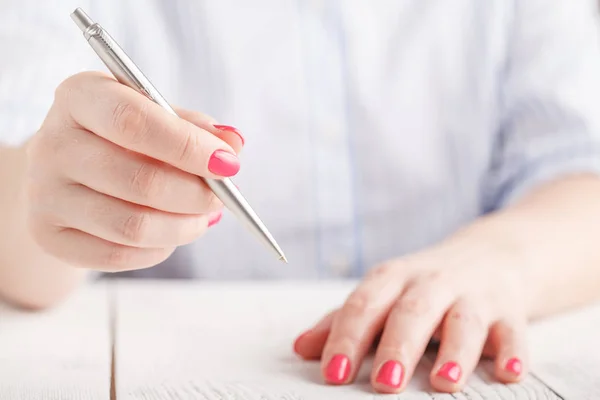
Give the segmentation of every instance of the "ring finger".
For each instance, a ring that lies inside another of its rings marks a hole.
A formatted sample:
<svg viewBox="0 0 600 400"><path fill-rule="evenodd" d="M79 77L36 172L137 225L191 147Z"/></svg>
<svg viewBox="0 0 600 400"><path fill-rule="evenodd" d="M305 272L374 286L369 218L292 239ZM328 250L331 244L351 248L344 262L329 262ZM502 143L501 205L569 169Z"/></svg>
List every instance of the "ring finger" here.
<svg viewBox="0 0 600 400"><path fill-rule="evenodd" d="M115 244L81 231L54 227L50 229L46 226L40 228L38 224L34 229L34 234L48 253L72 265L100 271L111 272L134 270L153 266L163 261L173 252L174 248L165 248L143 249Z"/></svg>
<svg viewBox="0 0 600 400"><path fill-rule="evenodd" d="M49 215L55 225L67 228L72 228L92 235L113 243L140 248L155 248L174 247L189 243L198 237L205 231L210 219L219 216L172 214L129 203L119 199L96 192L89 188L78 184L64 184L60 189L46 188L52 195L41 195L39 206L47 210L39 210L44 214Z"/></svg>
<svg viewBox="0 0 600 400"><path fill-rule="evenodd" d="M490 332L490 341L496 351L496 357L495 361L497 378L502 382L507 383L512 383L520 381L526 372L527 368L526 337L526 320L517 321L501 320L492 325Z"/></svg>
<svg viewBox="0 0 600 400"><path fill-rule="evenodd" d="M466 379L472 372L479 361L487 337L490 319L487 311L478 306L476 302L461 299L449 309L444 320L440 348L430 378L432 386L437 390L447 392L455 392L462 388Z"/></svg>

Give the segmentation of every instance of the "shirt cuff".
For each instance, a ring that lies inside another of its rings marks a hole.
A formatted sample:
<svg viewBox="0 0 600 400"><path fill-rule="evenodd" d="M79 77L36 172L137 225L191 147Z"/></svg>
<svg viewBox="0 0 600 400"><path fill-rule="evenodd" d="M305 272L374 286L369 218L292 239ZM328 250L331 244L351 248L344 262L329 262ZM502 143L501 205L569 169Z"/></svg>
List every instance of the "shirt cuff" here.
<svg viewBox="0 0 600 400"><path fill-rule="evenodd" d="M582 151L577 154L566 154L542 160L528 167L521 175L514 178L507 184L499 197L497 204L498 208L502 208L513 205L539 186L552 181L572 175L577 174L591 173L597 175L600 179L600 148L590 146L589 151Z"/></svg>

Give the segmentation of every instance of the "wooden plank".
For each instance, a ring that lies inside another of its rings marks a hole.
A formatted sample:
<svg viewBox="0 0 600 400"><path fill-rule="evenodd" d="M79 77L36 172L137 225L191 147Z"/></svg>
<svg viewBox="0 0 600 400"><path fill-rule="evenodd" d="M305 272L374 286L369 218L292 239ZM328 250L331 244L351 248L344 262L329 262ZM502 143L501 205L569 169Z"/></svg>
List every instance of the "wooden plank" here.
<svg viewBox="0 0 600 400"><path fill-rule="evenodd" d="M348 283L260 283L248 284L181 282L120 282L117 289L116 344L116 386L118 399L183 399L194 398L211 400L296 399L383 399L391 397L374 395L368 382L371 359L367 360L355 384L341 387L323 385L319 375L319 363L300 361L292 352L292 342L295 336L321 316L323 312L340 304L353 287ZM553 400L559 398L532 376L522 384L506 386L493 382L488 372L491 365L484 363L464 393L454 395L429 393L428 376L432 361L424 358L410 387L400 398L408 400L483 399L536 399Z"/></svg>
<svg viewBox="0 0 600 400"><path fill-rule="evenodd" d="M60 306L44 312L28 312L18 311L5 305L0 305L0 400L59 399L90 400L109 400L110 379L111 347L109 331L109 316L106 285L95 284L81 290Z"/></svg>
<svg viewBox="0 0 600 400"><path fill-rule="evenodd" d="M600 302L599 303L543 321L535 325L531 330L529 340L534 366L534 372L540 379L559 393L565 400L595 400L600 399L600 347L598 343L598 335L600 331Z"/></svg>

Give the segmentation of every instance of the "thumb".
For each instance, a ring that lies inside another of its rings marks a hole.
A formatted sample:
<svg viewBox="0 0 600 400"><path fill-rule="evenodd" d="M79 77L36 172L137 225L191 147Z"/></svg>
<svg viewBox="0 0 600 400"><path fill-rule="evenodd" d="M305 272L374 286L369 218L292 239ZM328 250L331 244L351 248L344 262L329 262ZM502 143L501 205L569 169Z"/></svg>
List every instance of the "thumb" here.
<svg viewBox="0 0 600 400"><path fill-rule="evenodd" d="M232 147L236 154L240 153L244 144L244 139L240 131L231 126L218 124L216 120L208 115L195 111L188 110L180 108L175 108L175 110L180 117L197 126L211 133L224 141Z"/></svg>

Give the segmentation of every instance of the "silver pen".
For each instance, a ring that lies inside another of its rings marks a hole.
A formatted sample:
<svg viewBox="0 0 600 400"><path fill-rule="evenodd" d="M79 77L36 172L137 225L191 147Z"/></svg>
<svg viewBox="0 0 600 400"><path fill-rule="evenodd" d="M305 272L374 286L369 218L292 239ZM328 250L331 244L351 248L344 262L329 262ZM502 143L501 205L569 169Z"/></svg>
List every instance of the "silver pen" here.
<svg viewBox="0 0 600 400"><path fill-rule="evenodd" d="M118 81L136 90L156 103L173 115L178 115L130 58L126 54L113 38L98 24L93 21L81 8L77 8L70 16L81 30L86 40ZM287 263L287 259L279 246L266 227L230 179L209 179L203 178L209 188L238 219L265 245L275 253L279 259Z"/></svg>

